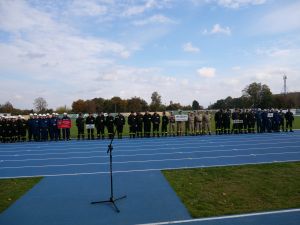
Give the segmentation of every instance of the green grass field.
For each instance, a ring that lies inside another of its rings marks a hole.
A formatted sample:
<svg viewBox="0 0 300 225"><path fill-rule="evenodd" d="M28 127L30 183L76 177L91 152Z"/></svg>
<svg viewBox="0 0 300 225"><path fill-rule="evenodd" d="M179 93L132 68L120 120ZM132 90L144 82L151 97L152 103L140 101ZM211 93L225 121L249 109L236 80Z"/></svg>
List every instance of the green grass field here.
<svg viewBox="0 0 300 225"><path fill-rule="evenodd" d="M71 134L71 138L77 138L77 128L75 122L75 120L73 120L72 123ZM294 129L300 129L300 116L296 117L295 116L295 120L293 125ZM127 117L126 119L126 123L124 127L124 131L123 135L126 136L130 135L129 134L129 128L127 122ZM215 130L215 124L214 119L211 123L211 128L213 133ZM95 136L96 134L96 128L95 130ZM107 130L104 131L107 132Z"/></svg>
<svg viewBox="0 0 300 225"><path fill-rule="evenodd" d="M205 217L247 213L300 207L300 161L293 163L279 163L256 165L251 165L190 169L181 170L163 171L163 173L181 200L189 211L192 217Z"/></svg>
<svg viewBox="0 0 300 225"><path fill-rule="evenodd" d="M12 204L29 190L42 179L41 177L38 177L34 178L29 178L9 179L0 179L0 213L2 212Z"/></svg>

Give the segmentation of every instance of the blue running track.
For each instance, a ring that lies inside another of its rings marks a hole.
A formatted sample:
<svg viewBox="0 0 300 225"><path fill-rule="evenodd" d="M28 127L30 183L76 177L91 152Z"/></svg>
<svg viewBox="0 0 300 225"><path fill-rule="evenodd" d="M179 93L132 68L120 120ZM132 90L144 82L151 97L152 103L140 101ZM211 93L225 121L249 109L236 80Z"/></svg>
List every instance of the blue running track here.
<svg viewBox="0 0 300 225"><path fill-rule="evenodd" d="M186 210L160 172L160 170L172 169L250 164L279 162L300 161L300 131L292 133L286 133L209 136L196 136L168 138L131 139L115 140L113 154L113 166L116 189L116 195L127 194L128 198L117 202L122 213L116 214L109 205L89 205L90 201L109 198L108 174L109 164L107 150L108 140L94 141L81 141L4 144L0 145L0 179L39 176L45 177L42 181L8 209L0 215L0 225L21 224L27 225L34 224L64 224L68 225L115 224L173 223L202 224L265 224L269 225L286 224L300 224L300 210L259 215L241 216L234 218L214 218L207 220L191 220Z"/></svg>

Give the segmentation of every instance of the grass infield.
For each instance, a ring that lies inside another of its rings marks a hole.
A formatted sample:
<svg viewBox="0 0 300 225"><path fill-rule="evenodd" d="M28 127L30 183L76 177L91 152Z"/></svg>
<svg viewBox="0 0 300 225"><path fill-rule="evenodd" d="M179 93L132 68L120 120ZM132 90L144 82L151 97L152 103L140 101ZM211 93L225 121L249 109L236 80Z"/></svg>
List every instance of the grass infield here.
<svg viewBox="0 0 300 225"><path fill-rule="evenodd" d="M8 179L0 179L0 213L2 212L11 205L19 198L23 195L42 179L41 177L36 177L34 178L28 178Z"/></svg>
<svg viewBox="0 0 300 225"><path fill-rule="evenodd" d="M164 171L162 172L189 211L193 218L248 213L274 210L296 208L300 208L300 162L294 163L280 163L253 165L234 166L191 169Z"/></svg>

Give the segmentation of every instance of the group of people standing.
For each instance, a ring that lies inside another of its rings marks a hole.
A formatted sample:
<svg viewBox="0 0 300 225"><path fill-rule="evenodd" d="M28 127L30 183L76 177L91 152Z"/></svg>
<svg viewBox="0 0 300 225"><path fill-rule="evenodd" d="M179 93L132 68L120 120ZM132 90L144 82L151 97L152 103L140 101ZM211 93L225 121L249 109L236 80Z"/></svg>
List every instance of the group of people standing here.
<svg viewBox="0 0 300 225"><path fill-rule="evenodd" d="M211 125L212 117L209 111L197 111L189 112L188 115L183 115L181 111L175 116L172 112L168 113L164 111L160 114L156 112L152 114L147 111L143 114L139 112L131 112L126 120L124 115L120 113L114 116L110 114L98 113L96 117L91 112L86 118L81 112L78 116L75 121L78 133L76 139L85 139L85 131L87 131L87 140L100 139L104 139L107 131L107 138L113 138L115 134L118 138L122 139L125 124L127 120L129 131L129 138L133 138L169 136L200 135L211 134ZM65 112L61 118L56 112L52 114L30 114L28 120L21 116L12 116L0 117L0 142L37 141L47 141L70 140L70 128L72 123L70 118ZM288 109L287 111L273 109L267 110L255 109L248 109L222 110L215 112L214 117L216 134L226 134L257 133L287 131L293 131L294 114Z"/></svg>
<svg viewBox="0 0 300 225"><path fill-rule="evenodd" d="M288 131L293 132L293 125L294 117L293 113L289 109L285 112L282 110L272 109L266 110L256 109L258 110L250 109L235 109L232 113L229 109L225 110L220 109L220 110L216 112L214 118L215 120L216 134L228 134L233 133L237 134L246 133L255 133L255 127L257 133Z"/></svg>

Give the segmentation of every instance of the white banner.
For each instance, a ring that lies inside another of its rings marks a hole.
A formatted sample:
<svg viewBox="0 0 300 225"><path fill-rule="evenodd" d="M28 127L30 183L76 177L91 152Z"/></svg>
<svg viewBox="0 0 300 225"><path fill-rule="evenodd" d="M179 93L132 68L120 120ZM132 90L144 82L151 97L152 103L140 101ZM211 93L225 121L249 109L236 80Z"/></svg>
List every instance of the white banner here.
<svg viewBox="0 0 300 225"><path fill-rule="evenodd" d="M95 127L95 125L93 124L86 124L86 129L94 129Z"/></svg>
<svg viewBox="0 0 300 225"><path fill-rule="evenodd" d="M233 124L242 124L243 122L243 120L233 120Z"/></svg>
<svg viewBox="0 0 300 225"><path fill-rule="evenodd" d="M268 113L267 117L269 118L273 118L273 113Z"/></svg>
<svg viewBox="0 0 300 225"><path fill-rule="evenodd" d="M188 121L188 115L175 115L175 121L177 122L184 121Z"/></svg>

